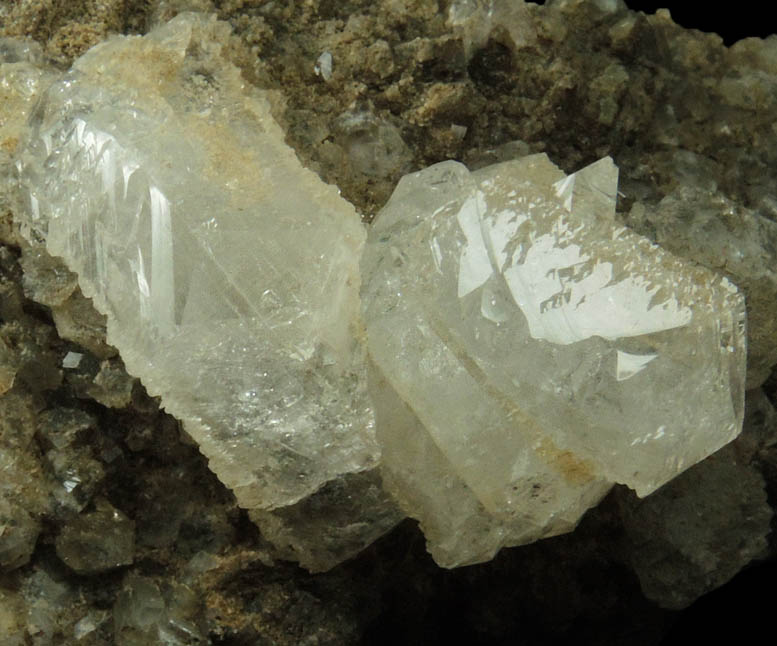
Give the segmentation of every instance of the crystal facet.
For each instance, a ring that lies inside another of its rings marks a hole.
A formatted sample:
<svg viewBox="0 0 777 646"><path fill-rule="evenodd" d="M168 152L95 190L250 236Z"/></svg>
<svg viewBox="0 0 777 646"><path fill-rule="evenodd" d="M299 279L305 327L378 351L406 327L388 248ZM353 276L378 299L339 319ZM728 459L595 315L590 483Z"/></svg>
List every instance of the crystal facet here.
<svg viewBox="0 0 777 646"><path fill-rule="evenodd" d="M271 509L295 503L336 477L374 467L378 457L372 410L366 393L363 354L359 346L358 261L366 233L354 208L312 172L302 167L271 114L266 95L245 85L238 70L219 54L229 30L225 24L189 13L144 37L117 37L95 47L77 61L72 71L48 89L32 121L31 134L19 162L28 238L44 240L50 254L63 257L76 273L82 290L108 318L108 341L119 349L129 371L176 416L199 443L212 469L247 508Z"/></svg>
<svg viewBox="0 0 777 646"><path fill-rule="evenodd" d="M744 370L744 299L726 279L677 258L615 222L617 169L608 157L568 177L541 154L473 171L455 162L444 162L403 178L373 225L363 259L363 303L373 370L371 389L376 403L385 480L408 514L420 519L437 561L449 566L489 559L500 546L526 542L574 527L581 515L617 482L629 485L643 497L734 438L742 427Z"/></svg>

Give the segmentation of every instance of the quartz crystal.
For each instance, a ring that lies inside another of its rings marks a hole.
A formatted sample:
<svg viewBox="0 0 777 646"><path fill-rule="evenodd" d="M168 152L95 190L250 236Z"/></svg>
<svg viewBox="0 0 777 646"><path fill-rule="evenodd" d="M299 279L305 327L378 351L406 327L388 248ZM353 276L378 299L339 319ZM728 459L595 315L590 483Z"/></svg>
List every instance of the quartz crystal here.
<svg viewBox="0 0 777 646"><path fill-rule="evenodd" d="M744 297L727 279L675 257L616 222L617 168L607 157L568 177L541 154L470 171L452 160L404 177L373 225L363 259L363 303L372 368L371 391L375 402L384 481L408 514L420 520L433 555L442 565L455 566L489 559L501 546L519 544L571 529L614 483L626 484L643 497L733 439L742 428L745 359Z"/></svg>
<svg viewBox="0 0 777 646"><path fill-rule="evenodd" d="M133 560L135 537L135 523L124 514L110 505L106 500L97 499L95 510L72 518L63 527L56 539L55 545L57 554L65 564L79 574L94 574L130 564Z"/></svg>
<svg viewBox="0 0 777 646"><path fill-rule="evenodd" d="M269 510L294 504L335 478L375 467L378 457L372 410L366 391L365 364L360 342L359 259L366 232L353 207L299 162L271 114L266 94L248 86L220 52L230 36L227 24L195 14L184 14L144 37L116 37L96 46L75 62L73 69L47 90L31 119L30 132L19 160L23 231L32 244L43 240L50 254L64 258L84 293L107 318L107 339L119 349L126 365L196 439L214 471L246 508Z"/></svg>

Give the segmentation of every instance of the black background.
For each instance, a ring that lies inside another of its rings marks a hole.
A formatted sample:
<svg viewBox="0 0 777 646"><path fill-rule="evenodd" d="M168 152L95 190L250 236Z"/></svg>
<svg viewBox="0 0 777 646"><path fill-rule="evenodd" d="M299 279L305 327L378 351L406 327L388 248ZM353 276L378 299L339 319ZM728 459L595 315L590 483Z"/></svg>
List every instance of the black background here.
<svg viewBox="0 0 777 646"><path fill-rule="evenodd" d="M751 36L766 37L777 32L777 6L774 2L745 0L738 2L716 2L709 0L689 0L654 2L635 0L624 0L630 9L653 13L659 8L668 8L674 21L683 27L718 33L723 37L725 43L729 45L743 38ZM537 4L546 4L541 1Z"/></svg>

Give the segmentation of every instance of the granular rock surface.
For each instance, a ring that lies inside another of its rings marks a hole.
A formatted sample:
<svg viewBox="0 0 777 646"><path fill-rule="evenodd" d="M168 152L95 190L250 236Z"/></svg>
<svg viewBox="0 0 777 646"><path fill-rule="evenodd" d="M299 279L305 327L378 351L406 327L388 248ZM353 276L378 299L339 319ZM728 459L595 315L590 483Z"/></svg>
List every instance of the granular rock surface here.
<svg viewBox="0 0 777 646"><path fill-rule="evenodd" d="M474 644L554 643L659 644L682 607L727 581L753 560L773 557L770 529L777 476L777 381L772 370L777 360L777 179L772 171L777 161L777 39L748 39L725 48L720 37L681 28L666 11L649 15L629 11L621 1L565 0L545 4L491 3L409 0L367 2L209 0L24 0L0 3L0 36L32 39L0 43L0 93L20 63L63 69L91 46L113 33L140 33L186 9L213 12L235 30L225 49L248 82L270 91L272 110L300 159L370 219L385 203L401 175L450 158L473 169L543 151L568 173L609 154L621 170L617 219L680 256L722 273L745 291L749 323L748 393L743 434L733 444L644 500L617 488L570 534L502 552L490 563L449 572L434 565L414 524L408 520L360 555L326 574L311 575L284 560L262 537L180 427L125 371L114 349L105 343L103 324L65 269L29 251L11 226L10 159L15 145L1 130L22 108L0 102L0 531L0 634L7 644L321 644L444 643L456 638Z"/></svg>

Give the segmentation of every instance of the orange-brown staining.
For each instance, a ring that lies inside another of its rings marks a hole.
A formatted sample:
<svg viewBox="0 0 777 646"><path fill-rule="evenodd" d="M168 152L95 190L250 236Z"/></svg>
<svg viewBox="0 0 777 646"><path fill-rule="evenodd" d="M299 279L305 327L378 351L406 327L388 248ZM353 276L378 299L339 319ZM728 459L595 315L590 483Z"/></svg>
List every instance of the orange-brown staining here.
<svg viewBox="0 0 777 646"><path fill-rule="evenodd" d="M587 460L575 456L572 452L560 449L548 438L543 438L537 451L538 455L557 471L570 483L576 485L581 485L589 483L595 479L594 472L594 466Z"/></svg>

